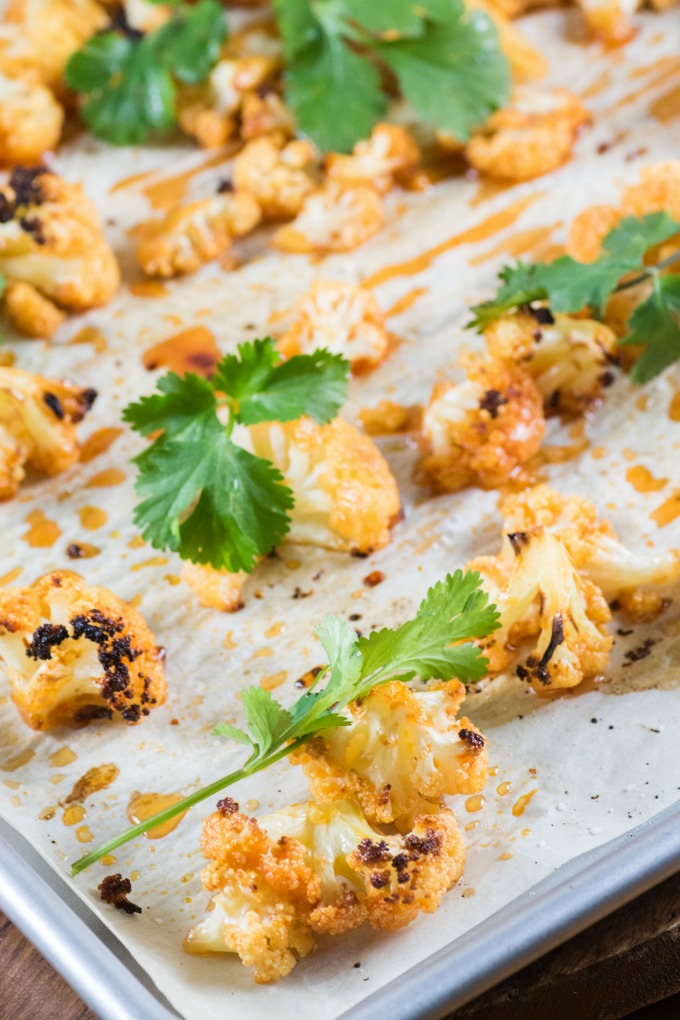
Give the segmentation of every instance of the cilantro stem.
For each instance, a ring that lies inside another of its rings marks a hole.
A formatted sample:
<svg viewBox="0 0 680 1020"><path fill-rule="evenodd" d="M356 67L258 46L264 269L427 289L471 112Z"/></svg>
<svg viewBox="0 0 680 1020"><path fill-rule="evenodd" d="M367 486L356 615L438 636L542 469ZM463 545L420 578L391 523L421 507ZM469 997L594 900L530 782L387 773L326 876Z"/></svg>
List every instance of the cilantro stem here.
<svg viewBox="0 0 680 1020"><path fill-rule="evenodd" d="M621 283L615 288L615 292L619 292L633 287L644 282L659 271L667 268L680 261L680 249L657 264L648 268L648 269L627 281Z"/></svg>
<svg viewBox="0 0 680 1020"><path fill-rule="evenodd" d="M189 795L170 807L129 828L75 861L72 866L71 873L73 877L85 870L106 855L157 826L171 820L197 804L239 781L268 767L294 751L310 738L312 734L300 738L264 756L251 757L241 768Z"/></svg>

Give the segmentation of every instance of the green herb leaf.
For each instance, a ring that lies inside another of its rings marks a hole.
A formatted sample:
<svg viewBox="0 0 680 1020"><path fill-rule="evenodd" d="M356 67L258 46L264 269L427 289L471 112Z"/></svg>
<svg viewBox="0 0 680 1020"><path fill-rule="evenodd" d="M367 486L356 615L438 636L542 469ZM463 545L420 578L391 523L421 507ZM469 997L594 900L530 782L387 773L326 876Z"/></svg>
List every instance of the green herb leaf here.
<svg viewBox="0 0 680 1020"><path fill-rule="evenodd" d="M669 275L655 278L654 290L650 297L634 310L629 323L630 331L621 342L627 344L643 344L646 349L634 366L631 374L634 381L640 383L647 383L671 364L680 359L680 275Z"/></svg>
<svg viewBox="0 0 680 1020"><path fill-rule="evenodd" d="M349 372L348 362L323 350L282 361L271 339L242 344L237 354L222 358L211 381L193 374L180 376L171 372L158 381L158 393L142 398L125 409L122 416L139 434L156 437L152 445L134 459L139 471L136 488L142 498L133 515L145 538L154 548L175 550L184 559L233 571L251 571L260 557L270 553L289 530L293 496L279 471L269 462L236 445L231 437L235 421L248 425L263 421L288 421L308 414L321 424L334 418L346 396Z"/></svg>
<svg viewBox="0 0 680 1020"><path fill-rule="evenodd" d="M227 355L219 365L213 380L214 387L233 399L235 419L246 425L275 420L283 422L307 415L321 424L332 419L346 400L350 365L344 358L321 349L309 355L296 355L284 363L270 338L239 345L238 355Z"/></svg>
<svg viewBox="0 0 680 1020"><path fill-rule="evenodd" d="M469 325L482 331L492 322L513 308L538 300L547 300L553 311L566 313L580 311L587 306L601 317L609 298L627 274L639 271L644 275L648 273L643 260L649 249L680 232L680 225L663 211L640 217L626 217L604 239L600 257L592 263L581 263L568 256L563 256L550 263L522 264L512 267L505 267L499 275L503 283L494 299L473 307L474 318Z"/></svg>
<svg viewBox="0 0 680 1020"><path fill-rule="evenodd" d="M202 0L194 7L180 5L174 8L169 22L140 39L131 39L112 30L97 34L68 60L63 78L69 87L83 96L81 111L84 120L96 136L117 145L141 144L154 132L165 133L175 124L176 80L193 84L204 80L219 57L220 47L226 36L226 22L223 7L215 0Z"/></svg>
<svg viewBox="0 0 680 1020"><path fill-rule="evenodd" d="M329 660L329 666L318 675L313 687L302 695L289 710L280 705L271 694L258 687L248 687L241 694L249 732L229 724L217 724L213 733L252 748L252 753L242 768L204 787L166 810L122 833L77 861L71 870L77 874L120 846L246 777L266 769L321 732L333 727L349 725L349 721L341 712L349 703L368 694L373 687L389 680L404 680L418 674L423 680L434 676L445 681L455 676L473 681L482 675L485 663L477 649L469 644L469 638L484 636L498 626L498 614L481 588L479 574L458 571L429 590L414 619L393 630L383 630L359 640L350 625L342 618L326 616L316 632Z"/></svg>
<svg viewBox="0 0 680 1020"><path fill-rule="evenodd" d="M429 22L419 38L397 40L377 46L376 51L397 76L402 94L422 119L452 133L460 141L467 141L473 128L480 125L509 97L511 80L508 61L500 48L497 31L489 16L481 11L468 11L461 2L451 2L452 16L447 22Z"/></svg>

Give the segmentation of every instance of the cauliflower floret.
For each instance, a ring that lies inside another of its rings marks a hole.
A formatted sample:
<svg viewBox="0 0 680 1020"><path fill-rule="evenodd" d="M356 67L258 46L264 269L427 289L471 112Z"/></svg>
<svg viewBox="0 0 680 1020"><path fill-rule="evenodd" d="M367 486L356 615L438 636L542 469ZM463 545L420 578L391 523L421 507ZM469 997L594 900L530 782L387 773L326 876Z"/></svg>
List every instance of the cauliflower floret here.
<svg viewBox="0 0 680 1020"><path fill-rule="evenodd" d="M26 283L16 282L8 285L3 295L5 311L10 322L18 332L26 336L37 338L51 338L67 317L59 308L31 285Z"/></svg>
<svg viewBox="0 0 680 1020"><path fill-rule="evenodd" d="M153 32L166 23L172 15L172 7L168 4L153 2L153 0L123 0L122 4L126 26L135 31L145 33ZM109 5L109 0L104 0L105 6Z"/></svg>
<svg viewBox="0 0 680 1020"><path fill-rule="evenodd" d="M201 875L205 888L214 893L207 918L189 932L184 948L192 953L237 952L245 966L254 966L256 983L270 983L288 974L299 960L315 947L314 933L341 934L368 922L374 928L393 931L412 922L419 912L435 912L445 891L463 874L464 846L452 814L448 811L417 817L412 831L406 836L386 836L372 828L357 805L344 799L325 805L302 803L255 820L239 813L237 805L227 797L203 825L202 852L212 861Z"/></svg>
<svg viewBox="0 0 680 1020"><path fill-rule="evenodd" d="M222 59L215 66L204 83L197 85L184 85L179 87L177 103L179 125L186 133L195 138L202 147L216 147L224 144L238 131L238 117L245 93L258 88L269 78L275 67L274 62L266 57L253 56L235 60Z"/></svg>
<svg viewBox="0 0 680 1020"><path fill-rule="evenodd" d="M423 453L420 466L421 477L438 491L454 492L473 484L486 488L494 488L516 475L521 467L540 447L545 429L541 395L528 373L511 362L470 357L463 360L469 378L461 383L440 382L435 387L423 415L421 430Z"/></svg>
<svg viewBox="0 0 680 1020"><path fill-rule="evenodd" d="M240 134L243 140L248 141L268 135L278 146L282 146L295 135L296 127L293 115L275 89L265 84L256 90L244 92L240 114L241 119Z"/></svg>
<svg viewBox="0 0 680 1020"><path fill-rule="evenodd" d="M221 256L229 249L233 239L250 231L259 223L261 216L258 204L248 192L225 190L215 196L175 207L162 218L144 223L139 234L137 257L142 270L149 276L167 277L194 272L203 264Z"/></svg>
<svg viewBox="0 0 680 1020"><path fill-rule="evenodd" d="M381 196L373 186L359 185L348 187L331 180L307 197L297 218L292 223L279 228L273 239L274 245L285 251L295 253L324 253L350 251L362 244L377 233L383 226L384 214Z"/></svg>
<svg viewBox="0 0 680 1020"><path fill-rule="evenodd" d="M17 31L28 50L30 64L38 70L44 83L56 90L65 91L63 85L63 71L70 57L93 35L107 26L109 17L104 7L94 0L9 0L4 16L4 23Z"/></svg>
<svg viewBox="0 0 680 1020"><path fill-rule="evenodd" d="M33 729L43 731L62 725L80 727L97 718L112 718L116 713L129 724L138 723L155 706L164 702L166 694L163 663L164 655L140 613L105 588L87 587L80 576L68 571L56 571L41 578L28 588L7 588L0 590L0 654L10 674L11 696L24 722Z"/></svg>
<svg viewBox="0 0 680 1020"><path fill-rule="evenodd" d="M285 358L300 354L309 354L320 347L349 359L353 373L358 374L374 368L382 362L388 354L389 338L382 312L373 292L352 284L338 281L317 280L296 304L294 325L278 340L278 348Z"/></svg>
<svg viewBox="0 0 680 1020"><path fill-rule="evenodd" d="M583 12L588 27L597 38L608 44L618 44L628 41L634 34L633 16L644 0L577 0Z"/></svg>
<svg viewBox="0 0 680 1020"><path fill-rule="evenodd" d="M544 93L529 86L517 89L517 97L513 105L496 112L466 145L465 154L471 165L481 172L500 178L518 181L528 180L553 171L569 159L580 129L589 122L589 114L575 95L566 89L556 88Z"/></svg>
<svg viewBox="0 0 680 1020"><path fill-rule="evenodd" d="M60 138L65 113L50 89L29 77L19 77L0 71L0 163L7 165L37 162L46 151L56 148Z"/></svg>
<svg viewBox="0 0 680 1020"><path fill-rule="evenodd" d="M415 168L420 161L420 150L404 127L392 124L381 123L375 126L369 138L358 142L350 155L334 153L329 154L326 160L326 169L329 177L347 186L353 186L357 184L371 184L382 194L386 193L394 187L396 174Z"/></svg>
<svg viewBox="0 0 680 1020"><path fill-rule="evenodd" d="M675 584L680 578L680 554L675 550L664 553L634 553L621 544L609 521L597 519L597 512L592 503L581 497L565 497L545 484L507 497L501 504L504 532L523 532L541 527L553 533L565 547L580 574L599 588L609 602L621 609L636 622L653 618L667 606L668 601L658 589Z"/></svg>
<svg viewBox="0 0 680 1020"><path fill-rule="evenodd" d="M569 229L567 248L567 253L576 260L586 263L591 263L597 260L601 253L603 240L610 231L618 225L623 215L619 210L612 206L604 205L596 205L588 207L576 216Z"/></svg>
<svg viewBox="0 0 680 1020"><path fill-rule="evenodd" d="M498 10L500 13L509 18L514 18L540 7L558 6L562 0L528 0L487 0L488 6L492 9Z"/></svg>
<svg viewBox="0 0 680 1020"><path fill-rule="evenodd" d="M89 410L96 396L95 391L9 367L0 367L0 499L12 498L25 475L24 466L27 465L39 472L51 475L64 471L78 460L79 447L75 426Z"/></svg>
<svg viewBox="0 0 680 1020"><path fill-rule="evenodd" d="M253 453L273 463L281 472L295 499L287 541L320 546L333 550L365 554L383 547L390 541L390 529L401 516L400 501L396 482L386 462L372 439L339 417L325 425L318 425L312 419L305 417L285 423L261 423L248 428L244 444L250 446ZM239 441L240 430L234 429L234 440Z"/></svg>
<svg viewBox="0 0 680 1020"><path fill-rule="evenodd" d="M613 639L604 627L612 618L601 590L589 580L580 577L564 545L551 533L540 528L529 532L517 532L508 536L510 552L505 558L482 557L469 563L466 569L479 571L484 586L500 612L500 628L481 643L489 661L491 675L501 672L517 659L522 644L527 641L536 642L533 650L516 669L518 677L529 682L538 693L551 689L577 686L585 679L603 673L607 667Z"/></svg>
<svg viewBox="0 0 680 1020"><path fill-rule="evenodd" d="M290 755L291 763L302 765L310 782L314 798L318 803L352 796L358 800L369 821L377 823L396 823L401 830L412 822L415 813L438 809L442 795L475 793L483 789L487 777L488 751L485 739L467 718L457 719L457 713L465 695L465 687L455 680L416 693L400 682L390 682L373 689L367 697L350 705L343 713L352 723L348 726L327 730Z"/></svg>
<svg viewBox="0 0 680 1020"><path fill-rule="evenodd" d="M208 565L196 564L188 562L183 565L182 577L192 590L202 606L226 612L234 612L242 608L244 603L241 598L242 589L249 575L243 571L232 573L225 569L218 570Z"/></svg>
<svg viewBox="0 0 680 1020"><path fill-rule="evenodd" d="M265 218L270 219L290 218L299 214L307 197L316 187L315 175L318 159L317 149L310 141L291 141L282 148L271 138L259 138L248 143L236 157L233 166L233 179L235 187L250 192L258 202Z"/></svg>
<svg viewBox="0 0 680 1020"><path fill-rule="evenodd" d="M102 232L95 206L85 197L80 184L70 184L42 167L16 167L12 173L8 183L0 188L0 268L10 283L20 281L30 284L44 296L67 310L80 311L106 304L116 291L120 280L118 264Z"/></svg>
<svg viewBox="0 0 680 1020"><path fill-rule="evenodd" d="M619 363L615 352L617 341L612 329L594 320L576 318L561 314L553 315L547 307L530 307L494 321L485 331L485 339L492 358L512 360L523 367L533 378L542 397L546 411L582 413L601 398L603 390L615 380L612 368Z"/></svg>

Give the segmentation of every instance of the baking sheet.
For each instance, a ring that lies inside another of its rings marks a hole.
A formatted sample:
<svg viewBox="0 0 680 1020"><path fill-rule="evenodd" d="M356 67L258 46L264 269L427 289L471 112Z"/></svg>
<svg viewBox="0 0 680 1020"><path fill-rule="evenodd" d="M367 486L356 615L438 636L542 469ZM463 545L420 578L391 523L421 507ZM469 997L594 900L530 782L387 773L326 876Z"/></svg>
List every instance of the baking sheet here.
<svg viewBox="0 0 680 1020"><path fill-rule="evenodd" d="M0 686L0 813L63 874L85 849L59 806L52 820L38 818L46 807L56 806L87 768L114 761L122 771L112 787L89 800L84 823L99 843L122 828L131 792L187 793L239 765L243 752L207 736L215 721L238 719L241 686L286 672L276 696L293 701L295 679L319 661L311 631L324 612L361 614L363 627L396 623L410 615L430 583L473 556L498 549L497 494L475 491L429 500L410 481L416 451L403 436L380 442L400 484L406 515L388 548L364 561L287 545L248 582L246 609L232 617L199 609L182 583L178 558L135 545L133 468L117 486L99 487L100 472L121 467L142 445L125 431L108 452L58 478L23 487L18 500L0 507L3 544L0 574L23 568L15 583L27 583L53 567L73 567L64 550L83 539L101 548L101 554L76 565L87 580L136 601L168 654L169 702L136 729L105 725L38 736L24 729ZM199 828L208 804L194 809L170 837L120 848L115 865L97 865L72 884L94 913L111 928L187 1020L264 1015L334 1018L459 937L571 859L616 837L674 803L678 795L676 728L680 722L680 634L674 609L654 626L617 639L608 683L544 702L509 679L467 699L465 710L489 737L495 768L482 810L467 812L464 798L452 799L470 846L465 876L436 913L393 935L367 931L319 943L319 950L274 988L255 987L237 959L186 957L180 940L208 902L200 886ZM636 181L641 165L677 154L680 118L662 125L649 117L650 104L679 84L678 14L643 18L639 35L626 49L602 55L597 47L563 41L573 27L572 15L554 11L525 21L537 41L550 37L551 79L589 93L596 126L580 140L574 160L552 176L494 194L465 178L445 182L427 194L390 196L386 231L354 253L318 261L268 254L263 234L240 250L254 259L231 275L212 265L195 277L170 284L162 298L139 300L125 287L109 307L71 322L54 345L8 341L20 367L72 378L101 392L81 434L117 424L122 405L152 388L153 378L140 364L143 350L193 324L208 326L225 352L244 339L265 334L316 276L362 279L395 265L375 290L385 310L406 298L414 303L389 323L402 342L379 372L353 383L345 414L351 419L385 397L406 404L425 401L435 379L455 376L457 351L480 340L462 330L468 304L493 294L495 270L531 238L560 242L570 219L587 204L617 200L617 183ZM680 425L667 417L680 374L676 367L645 389L646 409L627 380L620 378L585 427L589 447L580 457L545 469L557 488L589 496L633 548L680 546L680 522L659 528L650 515L680 486L677 458ZM206 155L180 148L113 151L85 137L60 153L55 166L69 178L82 179L104 215L128 283L135 281L129 227L149 214L148 177L110 193L116 182L149 171L180 173L205 164ZM265 777L253 777L237 788L239 802L257 801L260 814L307 795L301 771L282 765ZM100 904L95 889L104 874L117 870L133 877L133 899L145 908L141 916L125 917ZM34 549L26 543L27 515L42 510L62 531L54 546ZM628 467L639 463L667 481L662 491L638 494L624 477ZM187 179L192 196L211 190L229 167L214 164ZM652 633L658 640L653 656L626 668L621 657ZM107 350L67 343L88 323L106 338ZM108 521L94 532L84 532L77 512L89 505L105 511ZM575 446L575 440L553 421L547 443ZM376 568L387 576L383 585L368 590L361 579ZM77 757L54 767L49 758L66 746ZM512 815L513 804L536 789L522 816ZM451 241L473 227L480 240Z"/></svg>

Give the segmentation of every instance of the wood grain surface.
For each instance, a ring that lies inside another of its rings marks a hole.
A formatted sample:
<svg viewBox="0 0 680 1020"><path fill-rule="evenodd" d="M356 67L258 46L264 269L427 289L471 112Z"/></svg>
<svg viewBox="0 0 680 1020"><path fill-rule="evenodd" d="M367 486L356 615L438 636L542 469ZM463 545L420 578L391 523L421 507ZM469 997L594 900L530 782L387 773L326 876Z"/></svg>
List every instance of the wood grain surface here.
<svg viewBox="0 0 680 1020"><path fill-rule="evenodd" d="M677 875L455 1013L449 1020L622 1020L680 1020L680 875ZM0 914L0 1020L98 1020L10 922Z"/></svg>

